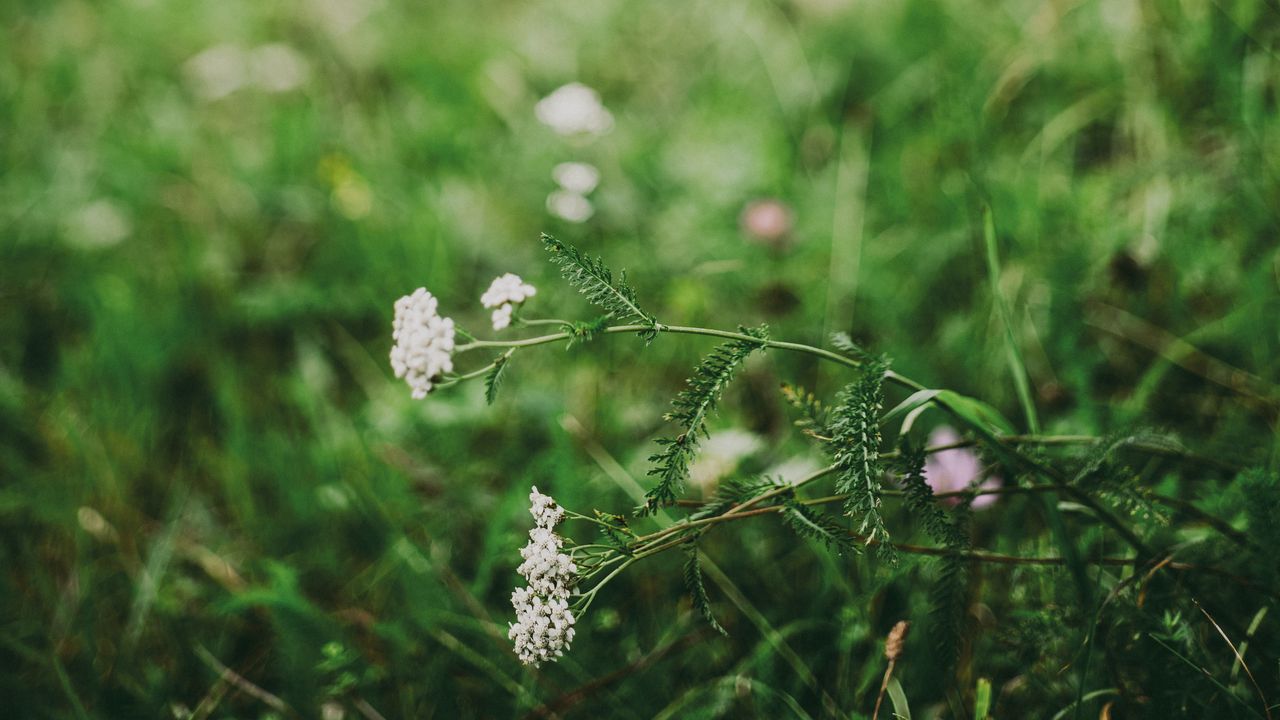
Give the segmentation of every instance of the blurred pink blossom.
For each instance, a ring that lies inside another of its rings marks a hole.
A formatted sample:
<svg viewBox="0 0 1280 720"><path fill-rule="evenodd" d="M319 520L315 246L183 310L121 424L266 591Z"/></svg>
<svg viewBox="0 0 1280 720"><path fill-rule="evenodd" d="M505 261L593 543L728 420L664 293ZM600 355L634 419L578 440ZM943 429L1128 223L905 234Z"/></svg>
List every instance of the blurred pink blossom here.
<svg viewBox="0 0 1280 720"><path fill-rule="evenodd" d="M969 448L956 448L931 454L926 459L925 478L936 494L968 490L983 472L979 455ZM948 445L960 442L964 439L950 426L939 426L930 434L928 447ZM996 502L998 495L978 495L971 504L974 510L988 508ZM978 486L981 490L998 489L1002 485L999 477L990 477ZM957 504L958 498L949 498L948 503Z"/></svg>
<svg viewBox="0 0 1280 720"><path fill-rule="evenodd" d="M767 245L780 246L785 242L793 227L793 214L791 208L780 200L769 198L765 198L752 201L746 205L741 214L740 221L743 231L752 239Z"/></svg>

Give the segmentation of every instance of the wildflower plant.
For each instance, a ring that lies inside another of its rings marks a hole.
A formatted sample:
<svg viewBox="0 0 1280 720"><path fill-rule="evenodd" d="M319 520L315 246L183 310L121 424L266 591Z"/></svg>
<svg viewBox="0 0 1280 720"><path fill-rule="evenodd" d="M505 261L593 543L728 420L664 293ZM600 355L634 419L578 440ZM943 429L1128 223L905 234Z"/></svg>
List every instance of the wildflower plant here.
<svg viewBox="0 0 1280 720"><path fill-rule="evenodd" d="M1093 607L1094 585L1085 570L1092 564L1195 571L1196 565L1169 562L1172 555L1152 548L1133 520L1166 519L1175 500L1145 491L1125 469L1127 458L1158 457L1202 461L1169 437L1148 431L1108 438L1019 433L995 408L975 398L927 386L892 369L892 359L863 348L846 335L833 335L827 347L783 340L765 326L730 330L667 324L646 308L624 274L558 239L543 234L542 245L564 279L601 313L582 320L527 317L521 311L537 290L512 272L495 279L481 299L495 330L551 328L553 332L511 339L471 339L455 346L453 322L438 315L438 301L423 288L397 301L391 360L396 375L408 381L415 399L455 382L483 378L488 401L492 404L515 354L554 344L575 348L604 335L634 335L646 345L666 336L704 336L722 341L697 366L663 418L672 426L648 457L650 485L631 515L600 509L575 513L532 487L529 497L534 522L517 571L527 583L511 593L515 616L508 633L520 662L535 666L560 658L574 642L576 624L611 580L647 558L676 549L684 554L683 578L696 610L716 632L726 632L716 617L703 579L701 538L732 521L776 514L787 529L840 555L857 555L871 547L884 567L894 568L903 554L939 557L928 633L943 658L954 658L961 644L973 563L1067 566L1085 609ZM749 357L766 352L802 353L848 373L844 386L829 399L784 382L781 396L795 411L797 429L827 455L830 463L789 482L767 476L730 476L702 502L684 498L686 485L717 405ZM972 548L969 513L1010 491L1038 497L1060 554L1049 557L1003 555ZM1087 558L1059 515L1058 495L1080 507L1124 545L1125 554ZM884 509L888 500L899 504L932 545L898 543ZM460 375L452 371L455 357L487 351L499 352L488 364ZM598 542L578 543L557 529L571 520L596 527ZM946 422L924 440L921 416L932 408ZM1231 539L1231 527L1200 512L1200 516ZM906 629L903 623L889 660L896 661ZM829 481L826 493L812 492Z"/></svg>

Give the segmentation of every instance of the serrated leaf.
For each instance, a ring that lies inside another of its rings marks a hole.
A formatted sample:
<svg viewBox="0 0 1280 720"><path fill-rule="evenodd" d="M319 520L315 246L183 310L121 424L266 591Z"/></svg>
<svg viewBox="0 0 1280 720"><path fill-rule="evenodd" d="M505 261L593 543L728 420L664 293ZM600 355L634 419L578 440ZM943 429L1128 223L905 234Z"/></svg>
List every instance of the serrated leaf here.
<svg viewBox="0 0 1280 720"><path fill-rule="evenodd" d="M711 499L702 505L689 518L695 520L718 516L738 505L764 493L785 486L783 481L765 476L751 476L730 478L720 483ZM789 497L790 493L782 493L770 500L780 502ZM770 501L765 501L753 507L764 507L770 505Z"/></svg>
<svg viewBox="0 0 1280 720"><path fill-rule="evenodd" d="M544 233L542 239L544 247L550 255L551 262L558 266L564 278L593 304L605 310L610 318L620 322L646 326L640 333L648 342L656 336L659 326L655 318L640 308L634 289L625 282L625 273L619 274L617 280L601 258L593 258L580 252L577 248Z"/></svg>
<svg viewBox="0 0 1280 720"><path fill-rule="evenodd" d="M845 527L829 515L817 509L791 499L784 504L781 511L784 522L795 532L802 537L820 541L830 549L841 555L848 551L857 553L862 550Z"/></svg>
<svg viewBox="0 0 1280 720"><path fill-rule="evenodd" d="M868 363L861 377L847 385L838 395L838 405L833 411L829 430L831 435L828 446L837 469L836 489L847 496L844 506L845 514L858 521L857 532L881 543L881 553L888 558L893 558L893 547L889 542L889 534L880 513L883 467L879 457L881 437L879 427L879 416L883 401L883 380L888 360L877 358Z"/></svg>
<svg viewBox="0 0 1280 720"><path fill-rule="evenodd" d="M727 637L728 633L716 619L710 605L710 600L707 594L702 575L701 564L697 544L691 542L685 547L686 559L684 564L683 573L686 588L690 594L694 607L713 629Z"/></svg>
<svg viewBox="0 0 1280 720"><path fill-rule="evenodd" d="M815 436L825 432L828 415L828 410L814 394L802 387L783 383L781 387L781 392L785 401L799 412L802 416L795 421L795 425L808 435Z"/></svg>
<svg viewBox="0 0 1280 720"><path fill-rule="evenodd" d="M658 478L658 484L646 493L646 502L640 513L654 513L661 507L674 503L678 492L688 477L690 463L697 453L699 437L707 434L705 422L708 416L716 407L726 387L751 353L762 348L767 340L767 328L763 327L757 329L740 328L741 332L755 340L733 340L718 347L701 362L687 382L687 388L677 395L666 418L679 424L682 432L674 438L661 438L657 441L661 450L648 458L654 465L647 474Z"/></svg>
<svg viewBox="0 0 1280 720"><path fill-rule="evenodd" d="M491 405L495 402L497 394L504 379L506 368L512 355L508 353L502 355L495 359L493 367L484 375L485 396L487 404Z"/></svg>

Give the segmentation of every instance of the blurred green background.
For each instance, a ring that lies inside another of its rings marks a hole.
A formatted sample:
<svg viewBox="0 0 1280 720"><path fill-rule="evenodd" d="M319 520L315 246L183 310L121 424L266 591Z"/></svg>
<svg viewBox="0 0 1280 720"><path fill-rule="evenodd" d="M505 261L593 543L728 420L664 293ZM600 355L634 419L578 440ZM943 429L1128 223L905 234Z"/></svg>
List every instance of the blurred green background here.
<svg viewBox="0 0 1280 720"><path fill-rule="evenodd" d="M574 650L559 664L525 672L504 639L532 484L578 511L629 509L669 401L710 343L698 339L609 337L567 352L555 346L519 355L493 408L473 382L413 402L388 366L392 301L424 284L464 328L488 336L479 296L494 275L514 271L539 286L528 316L587 318L593 314L542 259L537 235L545 230L627 269L645 304L665 322L726 328L768 322L778 338L814 343L843 329L925 383L975 395L1020 418L982 253L980 208L989 203L998 227L1005 293L1047 431L1096 434L1143 423L1176 432L1197 451L1249 465L1275 462L1275 383L1280 382L1280 12L1270 0L806 0L668 3L339 0L0 2L0 583L0 693L11 717L377 717L587 717L820 716L825 692L845 714L868 714L879 684L883 635L896 620L923 617L925 561L889 575L871 559L834 560L763 520L708 537L709 586L729 639L708 634L684 599L678 557L655 559L619 579L580 622ZM795 434L776 386L784 379L832 394L846 378L803 358L770 353L740 376L713 425L722 434L689 492L695 498L723 475L820 462ZM999 714L1047 717L1074 698L1074 686L1039 683L1010 617L977 602L973 621L982 628L956 671L962 697L977 677L992 677ZM538 117L539 101L575 81L598 92L595 128L564 136ZM978 545L1012 552L1053 550L1023 510L976 515ZM921 641L911 640L901 680L915 708L954 708ZM552 170L569 161L598 168L598 186L578 193L560 189ZM1057 570L1018 570L1016 580L1050 595ZM218 678L223 664L272 695L265 699Z"/></svg>

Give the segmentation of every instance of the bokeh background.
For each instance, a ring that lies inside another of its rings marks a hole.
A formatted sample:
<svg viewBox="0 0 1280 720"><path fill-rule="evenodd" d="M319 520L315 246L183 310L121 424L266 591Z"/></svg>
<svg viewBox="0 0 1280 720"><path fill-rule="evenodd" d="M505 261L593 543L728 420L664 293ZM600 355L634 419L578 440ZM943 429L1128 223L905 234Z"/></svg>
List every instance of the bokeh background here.
<svg viewBox="0 0 1280 720"><path fill-rule="evenodd" d="M742 717L869 713L880 680L882 637L894 622L926 615L927 561L888 573L871 558L832 559L765 520L708 536L709 588L729 639L709 634L683 596L679 557L655 559L628 573L598 599L565 660L534 672L519 667L504 636L532 484L577 510L631 508L668 403L709 343L698 339L610 337L567 352L557 347L520 354L494 407L472 383L413 402L388 366L392 301L425 285L464 328L488 334L479 296L494 275L515 271L540 288L526 315L583 319L594 315L541 258L538 235L545 230L625 268L648 308L666 322L727 328L768 322L776 337L814 343L845 330L921 381L983 398L1019 418L983 253L980 208L992 207L1004 266L998 278L1048 431L1098 434L1143 423L1176 432L1199 452L1265 465L1276 453L1274 384L1280 380L1280 12L1271 0L750 0L735 3L74 0L0 3L0 584L0 694L13 717L524 717ZM951 683L914 638L900 676L914 707L961 716L976 677L991 678L1004 716L1049 716L1075 696L1037 661L1055 637L1052 625L975 602L973 639ZM785 379L830 395L847 377L774 352L750 365L727 397L688 495L698 497L732 472L800 472L821 460L795 432L777 386ZM1033 517L1013 501L974 515L978 545L1007 552L1052 550ZM1056 570L991 570L976 583L1011 583L1051 597ZM226 666L270 697L219 679ZM1212 499L1214 477L1192 492Z"/></svg>

